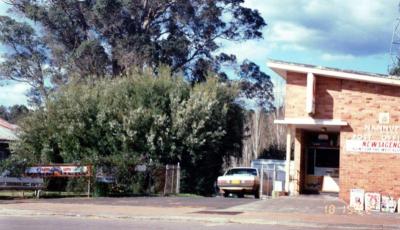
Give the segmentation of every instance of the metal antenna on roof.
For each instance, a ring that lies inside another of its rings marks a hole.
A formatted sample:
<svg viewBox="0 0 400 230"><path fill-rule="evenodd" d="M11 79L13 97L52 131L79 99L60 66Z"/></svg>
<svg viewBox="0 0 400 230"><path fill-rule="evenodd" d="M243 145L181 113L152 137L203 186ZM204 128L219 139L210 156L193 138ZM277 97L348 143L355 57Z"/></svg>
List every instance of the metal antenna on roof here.
<svg viewBox="0 0 400 230"><path fill-rule="evenodd" d="M400 17L396 18L394 25L390 50L391 64L389 64L388 69L389 74L400 75ZM398 6L399 14L400 12L400 2Z"/></svg>

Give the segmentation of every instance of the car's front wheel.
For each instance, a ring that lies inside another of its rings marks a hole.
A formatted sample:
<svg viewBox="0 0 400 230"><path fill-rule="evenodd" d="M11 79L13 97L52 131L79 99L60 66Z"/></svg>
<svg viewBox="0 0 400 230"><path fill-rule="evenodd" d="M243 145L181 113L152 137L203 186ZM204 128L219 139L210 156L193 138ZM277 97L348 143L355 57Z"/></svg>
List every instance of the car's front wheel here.
<svg viewBox="0 0 400 230"><path fill-rule="evenodd" d="M224 192L223 195L225 197L229 197L229 192Z"/></svg>

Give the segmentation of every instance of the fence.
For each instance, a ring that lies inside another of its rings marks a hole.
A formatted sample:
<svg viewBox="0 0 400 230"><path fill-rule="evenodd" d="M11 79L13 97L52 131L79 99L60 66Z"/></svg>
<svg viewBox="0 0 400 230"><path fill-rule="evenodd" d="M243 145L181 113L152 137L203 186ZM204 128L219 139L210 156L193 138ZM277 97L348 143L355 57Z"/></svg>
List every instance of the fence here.
<svg viewBox="0 0 400 230"><path fill-rule="evenodd" d="M164 189L164 195L173 194L178 194L180 191L180 167L179 163L176 165L166 165L165 170Z"/></svg>
<svg viewBox="0 0 400 230"><path fill-rule="evenodd" d="M286 174L285 168L286 162L283 160L273 160L261 159L252 161L251 166L258 169L260 173L260 194L268 196L272 196L273 191L284 191L286 180L285 182ZM291 166L293 163L291 161ZM293 168L292 166L289 168Z"/></svg>
<svg viewBox="0 0 400 230"><path fill-rule="evenodd" d="M44 183L42 178L38 178L18 177L0 177L0 189L11 189L32 190L39 190L44 188Z"/></svg>
<svg viewBox="0 0 400 230"><path fill-rule="evenodd" d="M161 194L165 195L174 194L178 194L180 191L180 175L181 171L179 163L176 165L169 165L161 166L147 165L143 164L135 166L135 174L142 178L137 182L134 192L134 194ZM96 176L96 181L100 183L109 184L114 184L118 182L114 175L117 173L118 168L109 169L100 167L97 171Z"/></svg>
<svg viewBox="0 0 400 230"><path fill-rule="evenodd" d="M134 194L159 194L163 195L176 194L180 194L180 187L181 169L179 163L175 165L153 166L137 165L134 170L135 170L134 174L138 176L136 187L132 186L132 193L125 193L129 195ZM59 183L57 188L49 188L49 181L44 182L43 178L53 177L51 179L56 179L67 176L70 177L75 177L74 170L64 173L65 169L72 166L64 166L51 166L31 167L26 170L25 174L32 176L37 175L33 178L27 177L21 177L17 178L13 177L0 177L0 190L20 189L25 190L38 190L45 189L49 191L58 191L56 192L72 191L76 192L76 189L81 189L81 184L77 183L72 185L77 187L68 187L69 181L62 181ZM108 167L98 167L92 181L88 180L86 191L88 195L95 191L99 196L118 195L118 186L114 186L118 184L116 176L118 168ZM96 190L92 189L93 182L96 182Z"/></svg>

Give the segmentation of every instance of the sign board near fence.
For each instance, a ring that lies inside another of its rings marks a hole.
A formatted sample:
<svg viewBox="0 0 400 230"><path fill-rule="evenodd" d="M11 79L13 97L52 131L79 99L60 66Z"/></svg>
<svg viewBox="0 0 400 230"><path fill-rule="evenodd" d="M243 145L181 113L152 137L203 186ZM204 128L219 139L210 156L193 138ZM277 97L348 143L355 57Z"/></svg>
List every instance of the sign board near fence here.
<svg viewBox="0 0 400 230"><path fill-rule="evenodd" d="M135 167L135 171L138 172L145 172L147 170L147 166L145 165L136 165Z"/></svg>
<svg viewBox="0 0 400 230"><path fill-rule="evenodd" d="M91 176L91 166L87 165L81 166L83 165L49 165L45 166L38 166L30 167L26 168L25 173L25 174L29 176L42 177L74 177Z"/></svg>

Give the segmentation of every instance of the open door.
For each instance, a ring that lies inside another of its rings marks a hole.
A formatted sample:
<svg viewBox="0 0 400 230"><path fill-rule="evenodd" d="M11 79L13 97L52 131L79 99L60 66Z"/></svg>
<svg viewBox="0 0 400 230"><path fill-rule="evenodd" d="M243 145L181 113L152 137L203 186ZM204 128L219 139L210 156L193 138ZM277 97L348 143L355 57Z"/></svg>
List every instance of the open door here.
<svg viewBox="0 0 400 230"><path fill-rule="evenodd" d="M310 136L311 137L305 152L305 167L304 190L305 193L339 192L339 173L340 151L338 143L339 137L339 133L333 133L321 135L312 133Z"/></svg>

